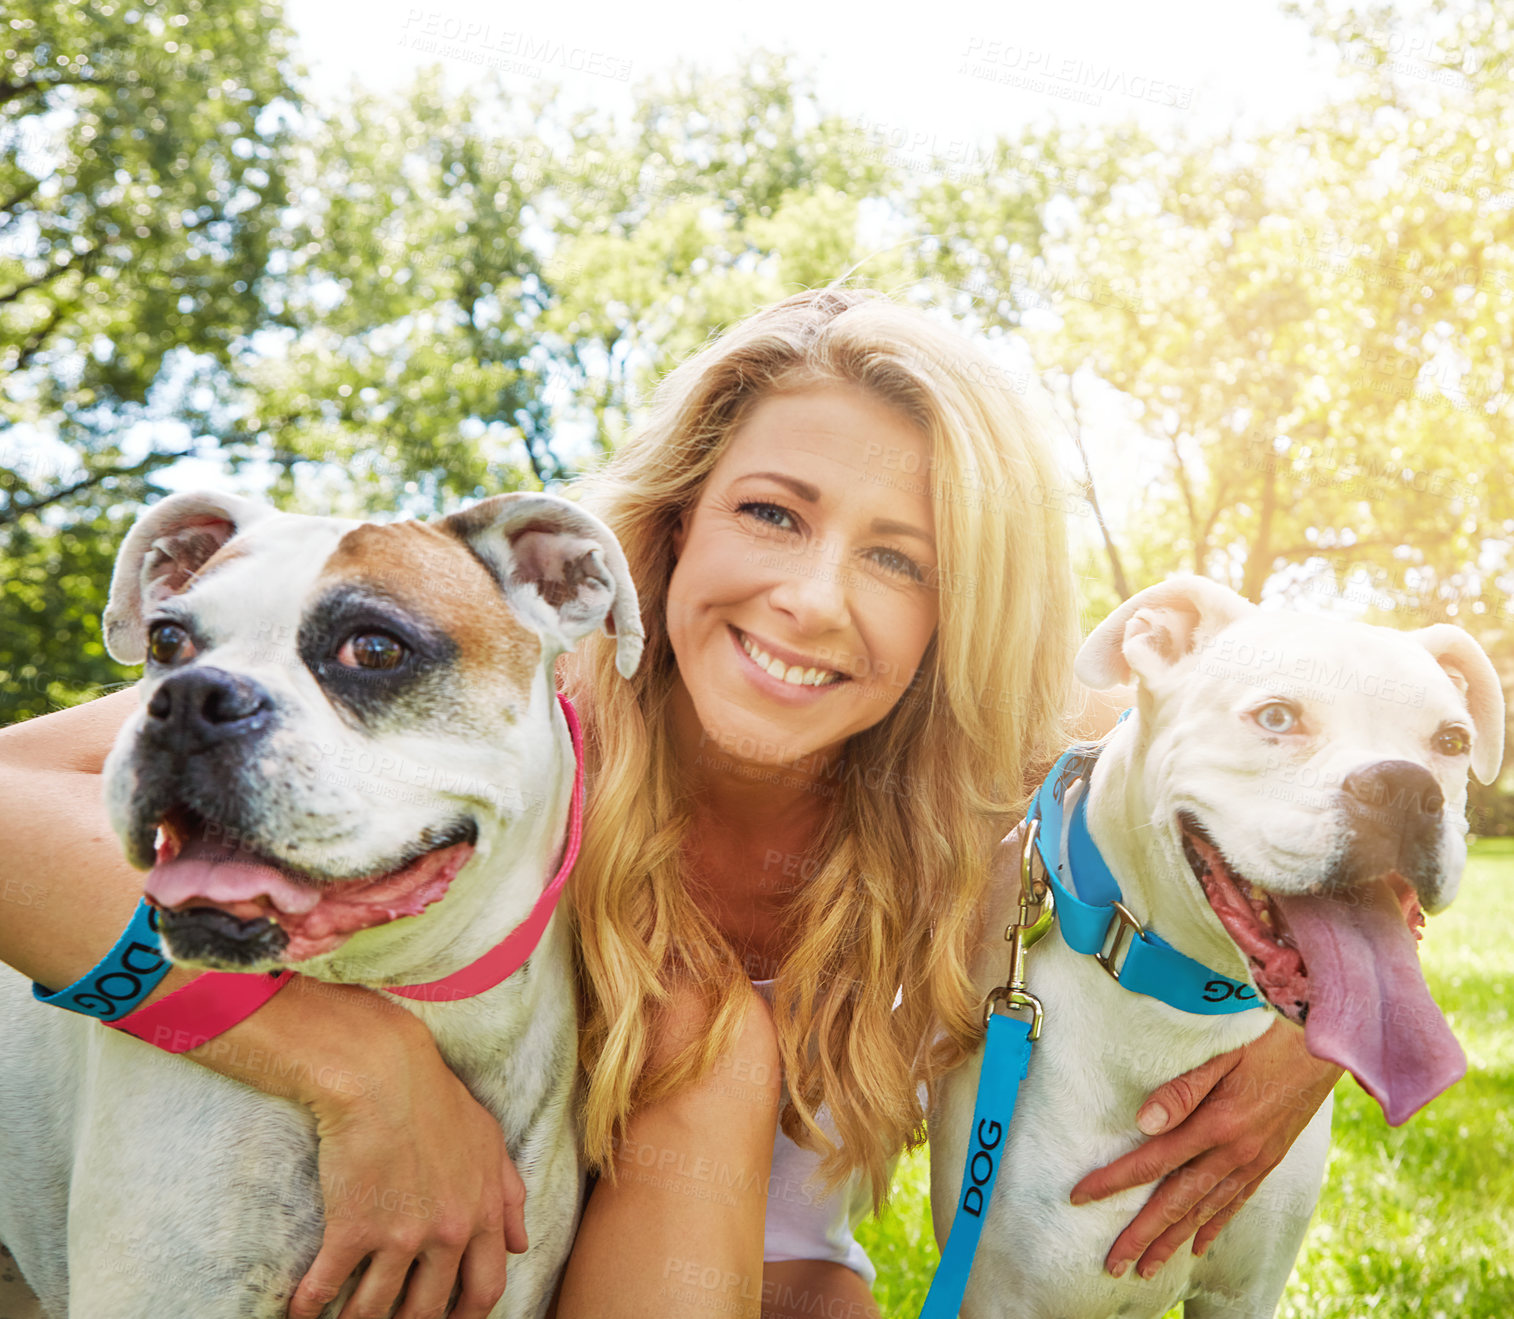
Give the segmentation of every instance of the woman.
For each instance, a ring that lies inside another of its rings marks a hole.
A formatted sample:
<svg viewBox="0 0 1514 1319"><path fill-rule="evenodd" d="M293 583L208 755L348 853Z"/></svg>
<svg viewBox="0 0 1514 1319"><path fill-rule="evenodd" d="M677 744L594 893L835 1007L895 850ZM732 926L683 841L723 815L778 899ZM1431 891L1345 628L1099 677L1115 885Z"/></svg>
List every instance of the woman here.
<svg viewBox="0 0 1514 1319"><path fill-rule="evenodd" d="M622 541L641 595L649 645L630 685L615 676L610 648L593 642L565 662L564 683L585 718L591 787L585 846L571 887L581 971L586 1153L599 1172L559 1294L559 1315L869 1313L871 1267L849 1233L854 1216L884 1195L891 1158L920 1135L930 1086L976 1044L980 1016L965 970L978 938L993 843L1013 822L1031 771L1060 749L1076 625L1062 520L1044 494L1060 484L1045 443L990 361L927 318L870 295L825 289L760 312L667 377L643 430L591 484L586 496ZM504 1283L504 1248L524 1245L497 1132L441 1065L427 1038L365 990L286 993L198 1053L207 1064L269 1090L342 1060L382 1079L376 1096L299 1094L316 1112L326 1184L402 1183L451 1208L444 1221L391 1224L335 1215L290 1314L309 1316L369 1254L369 1268L345 1315L378 1314L404 1288L402 1319L441 1311L460 1265L464 1293L455 1315L484 1315ZM61 895L4 935L0 955L46 983L69 983L113 940L141 883L125 869L97 813L81 839L69 797L98 766L124 713L115 697L8 732L0 742L19 806L7 827L49 896L89 888L91 917L67 929ZM1216 1100L1078 1189L1100 1195L1177 1170L1109 1256L1151 1266L1245 1194L1313 1113L1260 1104L1258 1077L1306 1078L1321 1098L1335 1077L1275 1031L1251 1050L1167 1087L1155 1100L1178 1120L1224 1075ZM254 1067L254 1048L285 1063Z"/></svg>

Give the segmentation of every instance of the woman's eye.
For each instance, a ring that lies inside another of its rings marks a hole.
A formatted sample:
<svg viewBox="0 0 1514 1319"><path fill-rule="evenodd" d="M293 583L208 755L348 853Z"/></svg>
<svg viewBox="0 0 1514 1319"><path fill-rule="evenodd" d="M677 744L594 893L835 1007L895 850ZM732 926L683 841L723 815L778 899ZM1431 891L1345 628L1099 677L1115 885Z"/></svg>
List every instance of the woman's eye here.
<svg viewBox="0 0 1514 1319"><path fill-rule="evenodd" d="M888 549L882 549L876 552L876 561L888 570L910 578L915 581L923 583L925 579L924 572L916 562L900 551Z"/></svg>
<svg viewBox="0 0 1514 1319"><path fill-rule="evenodd" d="M374 632L358 634L348 639L337 652L337 661L345 666L373 670L392 670L402 663L408 652L404 645L386 634Z"/></svg>
<svg viewBox="0 0 1514 1319"><path fill-rule="evenodd" d="M1434 749L1441 755L1450 756L1458 756L1466 753L1470 750L1471 740L1467 730L1458 726L1452 726L1438 731L1433 740Z"/></svg>
<svg viewBox="0 0 1514 1319"><path fill-rule="evenodd" d="M1277 734L1284 734L1294 729L1297 723L1297 711L1285 702L1270 702L1254 712L1253 718L1266 731Z"/></svg>
<svg viewBox="0 0 1514 1319"><path fill-rule="evenodd" d="M148 656L155 664L170 665L192 656L193 648L187 630L176 624L162 622L151 625L148 634Z"/></svg>
<svg viewBox="0 0 1514 1319"><path fill-rule="evenodd" d="M789 511L778 505L757 501L747 501L736 506L738 511L777 528L787 530L793 528L793 518Z"/></svg>

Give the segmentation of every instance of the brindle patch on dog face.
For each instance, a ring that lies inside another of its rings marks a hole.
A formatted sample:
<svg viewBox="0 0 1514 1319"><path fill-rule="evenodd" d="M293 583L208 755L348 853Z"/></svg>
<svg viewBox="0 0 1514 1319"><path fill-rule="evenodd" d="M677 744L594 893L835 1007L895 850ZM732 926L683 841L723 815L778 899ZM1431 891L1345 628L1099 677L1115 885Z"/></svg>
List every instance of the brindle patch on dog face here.
<svg viewBox="0 0 1514 1319"><path fill-rule="evenodd" d="M370 728L444 720L455 728L477 729L480 716L508 718L526 703L540 660L541 640L515 617L494 575L459 538L422 522L362 525L346 533L326 561L300 625L300 656L334 701ZM337 659L345 641L371 632L391 637L405 649L404 658L392 668L361 668Z"/></svg>

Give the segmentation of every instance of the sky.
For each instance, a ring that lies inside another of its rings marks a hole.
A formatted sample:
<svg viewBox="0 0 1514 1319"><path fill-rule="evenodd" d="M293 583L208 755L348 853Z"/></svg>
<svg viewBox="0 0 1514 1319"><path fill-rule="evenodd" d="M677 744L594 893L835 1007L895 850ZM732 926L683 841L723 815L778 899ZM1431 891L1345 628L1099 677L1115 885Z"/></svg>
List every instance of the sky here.
<svg viewBox="0 0 1514 1319"><path fill-rule="evenodd" d="M1108 121L1134 115L1150 127L1213 133L1231 124L1278 123L1330 95L1337 57L1314 49L1304 21L1285 16L1276 0L1149 0L1143 4L1080 0L1038 6L977 0L943 0L862 20L848 7L805 0L767 0L755 6L584 3L580 0L528 10L494 0L382 1L358 7L327 0L287 0L287 16L300 38L317 94L339 89L354 76L375 87L398 86L423 64L438 60L460 82L497 68L515 86L547 78L591 105L625 105L630 86L681 61L714 70L730 69L751 49L789 51L812 70L821 95L834 109L862 116L880 136L927 151L1016 131L1035 120Z"/></svg>

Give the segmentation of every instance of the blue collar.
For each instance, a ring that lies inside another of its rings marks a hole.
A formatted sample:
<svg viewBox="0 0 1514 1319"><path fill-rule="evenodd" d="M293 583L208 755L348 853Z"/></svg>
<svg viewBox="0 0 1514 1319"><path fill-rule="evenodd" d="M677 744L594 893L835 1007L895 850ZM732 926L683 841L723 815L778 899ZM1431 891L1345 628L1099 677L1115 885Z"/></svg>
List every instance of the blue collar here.
<svg viewBox="0 0 1514 1319"><path fill-rule="evenodd" d="M1263 1006L1252 985L1223 975L1184 955L1142 925L1123 905L1120 886L1088 832L1086 818L1087 784L1100 748L1074 745L1057 761L1033 800L1026 821L1040 820L1035 843L1055 895L1057 923L1064 941L1077 952L1094 956L1109 974L1126 989L1149 996L1185 1012L1206 1015L1230 1014ZM1060 855L1064 828L1064 800L1069 787L1080 779L1086 781L1066 825L1066 856Z"/></svg>

